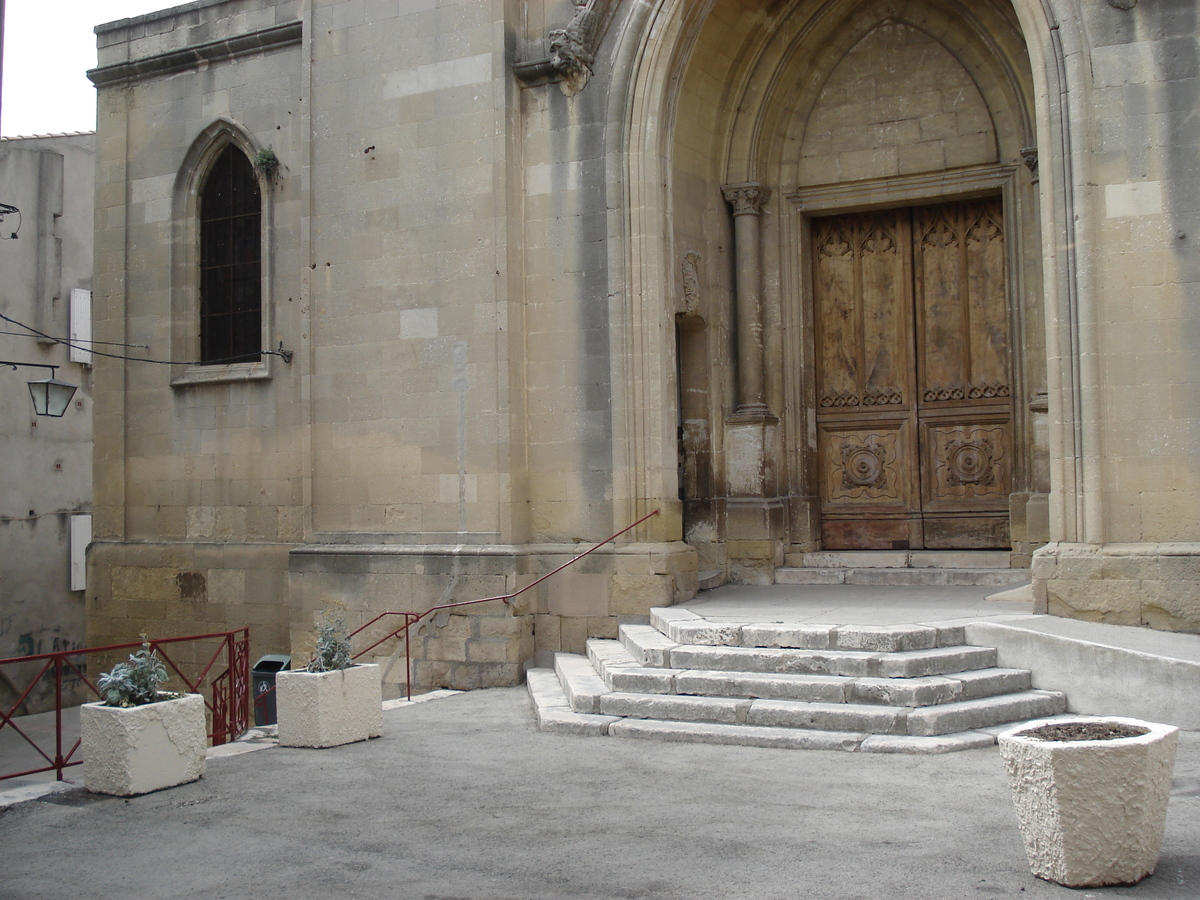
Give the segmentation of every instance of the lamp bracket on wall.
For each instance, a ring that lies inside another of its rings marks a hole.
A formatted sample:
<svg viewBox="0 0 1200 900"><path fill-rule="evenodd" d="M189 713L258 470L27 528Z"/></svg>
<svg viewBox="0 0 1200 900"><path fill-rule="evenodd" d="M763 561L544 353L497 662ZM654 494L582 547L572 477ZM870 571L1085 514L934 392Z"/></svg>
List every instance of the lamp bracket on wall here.
<svg viewBox="0 0 1200 900"><path fill-rule="evenodd" d="M4 223L7 216L14 215L17 217L17 224L15 229L10 232L6 228L0 229L0 240L16 240L21 226L21 214L18 208L9 204L0 203L0 223Z"/></svg>

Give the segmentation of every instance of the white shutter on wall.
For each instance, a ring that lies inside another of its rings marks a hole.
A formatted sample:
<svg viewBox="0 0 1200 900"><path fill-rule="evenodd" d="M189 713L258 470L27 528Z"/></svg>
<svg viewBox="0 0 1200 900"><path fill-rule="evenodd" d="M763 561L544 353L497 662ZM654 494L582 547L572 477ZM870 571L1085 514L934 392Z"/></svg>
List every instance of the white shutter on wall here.
<svg viewBox="0 0 1200 900"><path fill-rule="evenodd" d="M92 514L75 514L70 517L70 590L75 591L86 590L86 550L92 539Z"/></svg>
<svg viewBox="0 0 1200 900"><path fill-rule="evenodd" d="M93 361L91 349L92 331L91 304L91 291L76 288L71 290L70 313L70 361L91 366Z"/></svg>

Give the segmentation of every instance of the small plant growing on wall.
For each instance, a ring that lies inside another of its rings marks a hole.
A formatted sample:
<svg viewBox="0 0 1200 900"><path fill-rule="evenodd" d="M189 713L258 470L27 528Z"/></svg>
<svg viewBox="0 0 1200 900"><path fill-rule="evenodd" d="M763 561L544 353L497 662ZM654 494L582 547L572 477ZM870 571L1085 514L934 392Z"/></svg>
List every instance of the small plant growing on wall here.
<svg viewBox="0 0 1200 900"><path fill-rule="evenodd" d="M324 612L317 628L317 639L315 652L307 667L309 672L324 672L349 668L353 663L351 656L351 644L344 617L339 610L329 609Z"/></svg>
<svg viewBox="0 0 1200 900"><path fill-rule="evenodd" d="M268 146L257 151L252 162L253 168L262 175L265 179L269 180L273 179L280 167L280 162L272 147Z"/></svg>
<svg viewBox="0 0 1200 900"><path fill-rule="evenodd" d="M142 634L142 649L130 655L128 662L116 664L110 672L102 673L98 680L98 689L106 705L127 708L176 698L181 695L173 693L160 693L159 687L168 677L165 665L159 659L155 650L151 649L147 636Z"/></svg>

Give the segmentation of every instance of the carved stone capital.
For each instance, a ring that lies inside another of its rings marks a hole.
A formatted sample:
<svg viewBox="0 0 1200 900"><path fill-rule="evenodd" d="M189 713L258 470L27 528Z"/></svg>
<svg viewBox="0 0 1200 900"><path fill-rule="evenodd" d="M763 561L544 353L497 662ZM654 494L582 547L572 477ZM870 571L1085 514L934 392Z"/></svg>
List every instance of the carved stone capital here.
<svg viewBox="0 0 1200 900"><path fill-rule="evenodd" d="M733 208L734 217L751 214L758 215L770 194L770 189L758 183L751 182L741 184L724 186L722 190L724 198Z"/></svg>
<svg viewBox="0 0 1200 900"><path fill-rule="evenodd" d="M1123 10L1132 10L1137 4L1138 0L1108 0L1109 4L1115 8Z"/></svg>

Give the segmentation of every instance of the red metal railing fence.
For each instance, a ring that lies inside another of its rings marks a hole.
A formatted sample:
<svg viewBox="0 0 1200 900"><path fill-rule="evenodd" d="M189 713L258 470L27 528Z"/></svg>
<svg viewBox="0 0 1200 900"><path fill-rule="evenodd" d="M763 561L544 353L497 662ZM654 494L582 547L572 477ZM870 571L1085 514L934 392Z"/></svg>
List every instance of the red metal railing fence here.
<svg viewBox="0 0 1200 900"><path fill-rule="evenodd" d="M88 673L85 661L89 656L141 648L141 642L0 659L0 667L10 671L19 666L24 670L35 666L33 677L5 679L14 684L25 682L24 688L17 687L18 696L7 711L0 708L0 731L7 728L22 738L47 765L13 772L0 771L0 780L54 771L61 781L64 769L81 764L78 739L69 749L65 749L63 731L64 681L76 680L83 689L98 699L100 695ZM249 628L234 631L154 640L149 643L164 663L184 684L188 692L202 693L211 716L210 738L214 746L226 743L240 735L248 726L250 686ZM38 685L46 678L53 678L55 699L55 745L52 752L38 744L15 714ZM218 643L209 656L200 643L214 640ZM184 650L196 660L191 664L176 659L182 656ZM213 673L223 655L225 668Z"/></svg>
<svg viewBox="0 0 1200 900"><path fill-rule="evenodd" d="M81 764L78 739L64 752L63 721L64 681L74 679L93 696L100 697L82 661L90 656L140 648L140 642L0 659L0 668L37 666L7 711L0 708L0 731L6 728L20 736L47 764L42 766L13 772L0 771L0 781L52 771L61 781L64 769ZM250 696L249 629L149 641L164 663L182 680L189 692L208 693L205 703L211 715L210 737L214 746L233 740L249 726L251 705ZM394 637L404 636L407 694L411 700L412 680L410 634L413 625L440 611L494 601L507 603L625 534L659 513L657 509L516 591L502 595L438 605L419 613L395 611L383 612L349 635L353 638L388 616L402 616L405 622L353 656L357 659ZM46 677L53 677L55 700L55 745L52 754L22 728L16 712ZM199 674L188 676L167 648L210 640L219 641L211 656L197 655ZM226 668L213 675L213 671L224 651ZM265 696L259 696L254 703L264 702ZM9 684L21 683L8 676Z"/></svg>

